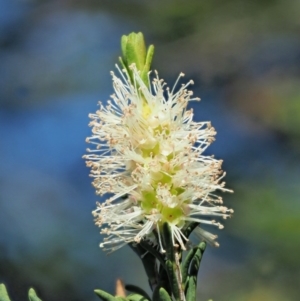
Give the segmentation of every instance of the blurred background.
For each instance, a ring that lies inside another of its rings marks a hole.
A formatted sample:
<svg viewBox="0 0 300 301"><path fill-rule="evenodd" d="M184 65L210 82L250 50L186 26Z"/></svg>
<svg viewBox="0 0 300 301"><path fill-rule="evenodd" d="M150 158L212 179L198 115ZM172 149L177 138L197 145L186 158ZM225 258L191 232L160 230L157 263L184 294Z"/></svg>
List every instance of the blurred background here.
<svg viewBox="0 0 300 301"><path fill-rule="evenodd" d="M90 135L88 113L96 111L98 100L106 101L112 93L110 73L120 54L120 36L135 31L143 31L147 42L155 44L154 67L171 86L179 73L184 72L187 80L193 78L195 94L203 101L191 104L195 109L195 120L211 120L218 133L216 142L207 151L224 160L227 186L236 192L223 195L225 204L235 209L234 217L226 222L224 231L218 231L220 248L208 247L201 266L198 286L199 300L230 301L299 301L300 257L300 53L300 0L151 0L113 0L72 0L0 0L0 277L0 281L6 284L13 300L25 300L29 287L34 286L44 301L71 300L98 300L92 289L99 288L113 292L116 278L121 277L128 283L140 285L148 289L147 281L138 258L126 247L108 256L97 246L102 239L90 213L99 199L95 194L82 157L86 149L85 138Z"/></svg>

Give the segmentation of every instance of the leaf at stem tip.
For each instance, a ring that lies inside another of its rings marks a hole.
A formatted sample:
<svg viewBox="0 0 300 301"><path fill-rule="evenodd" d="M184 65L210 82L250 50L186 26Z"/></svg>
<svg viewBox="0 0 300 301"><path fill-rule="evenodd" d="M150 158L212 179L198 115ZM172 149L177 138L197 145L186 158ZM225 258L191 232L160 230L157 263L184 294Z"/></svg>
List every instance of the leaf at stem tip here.
<svg viewBox="0 0 300 301"><path fill-rule="evenodd" d="M101 299L104 301L116 301L116 298L108 293L98 289L93 291L95 292L95 294Z"/></svg>
<svg viewBox="0 0 300 301"><path fill-rule="evenodd" d="M10 299L7 292L6 288L4 284L0 284L0 301L10 301Z"/></svg>
<svg viewBox="0 0 300 301"><path fill-rule="evenodd" d="M32 301L42 301L36 294L35 290L32 288L30 288L28 294L29 300Z"/></svg>
<svg viewBox="0 0 300 301"><path fill-rule="evenodd" d="M141 77L146 86L149 86L148 77L148 72L150 71L151 65L152 60L154 52L154 46L152 45L149 46L148 50L147 50L143 34L141 32L137 33L133 32L128 35L123 35L121 39L121 43L122 57L120 60L123 68L125 69L131 80L132 84L134 84L132 71L130 67L134 63L139 72L141 72Z"/></svg>
<svg viewBox="0 0 300 301"><path fill-rule="evenodd" d="M148 49L146 57L146 61L141 73L141 77L146 84L147 85L151 84L148 81L148 73L150 70L152 61L154 54L154 46L152 45L150 45Z"/></svg>

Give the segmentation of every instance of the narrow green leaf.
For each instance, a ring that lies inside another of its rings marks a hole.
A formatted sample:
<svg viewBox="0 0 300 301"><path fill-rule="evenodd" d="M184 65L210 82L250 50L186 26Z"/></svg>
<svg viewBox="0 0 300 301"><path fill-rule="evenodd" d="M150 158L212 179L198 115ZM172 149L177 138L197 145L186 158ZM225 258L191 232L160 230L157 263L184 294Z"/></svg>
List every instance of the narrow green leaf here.
<svg viewBox="0 0 300 301"><path fill-rule="evenodd" d="M187 255L181 266L182 280L183 285L185 285L187 281L188 274L190 265L193 258L194 258L196 251L197 253L197 248L195 247L190 250Z"/></svg>
<svg viewBox="0 0 300 301"><path fill-rule="evenodd" d="M198 246L195 254L191 263L190 268L189 275L197 277L198 271L200 267L201 260L206 247L206 243L205 242L201 242Z"/></svg>
<svg viewBox="0 0 300 301"><path fill-rule="evenodd" d="M162 227L162 235L163 245L166 251L167 259L173 262L175 262L175 248L173 244L172 237L172 233L170 227L168 223L164 223Z"/></svg>
<svg viewBox="0 0 300 301"><path fill-rule="evenodd" d="M0 284L0 301L10 301L10 299L7 292L6 288L4 284Z"/></svg>
<svg viewBox="0 0 300 301"><path fill-rule="evenodd" d="M199 224L200 223L194 222L190 222L188 223L183 227L182 231L184 235L188 238L189 238L189 237L192 232Z"/></svg>
<svg viewBox="0 0 300 301"><path fill-rule="evenodd" d="M148 72L150 71L153 57L154 55L154 45L150 45L147 52L146 59L144 67L145 72L149 73Z"/></svg>
<svg viewBox="0 0 300 301"><path fill-rule="evenodd" d="M95 292L95 294L101 299L104 301L116 301L116 298L108 293L98 289L93 291Z"/></svg>
<svg viewBox="0 0 300 301"><path fill-rule="evenodd" d="M35 291L32 287L31 289L30 287L28 295L30 301L42 301L39 297L38 298Z"/></svg>
<svg viewBox="0 0 300 301"><path fill-rule="evenodd" d="M159 301L172 301L172 300L167 291L162 287L159 290Z"/></svg>
<svg viewBox="0 0 300 301"><path fill-rule="evenodd" d="M196 251L191 261L189 270L188 274L188 278L186 282L186 289L185 287L186 295L186 300L189 301L196 301L197 278L197 277L200 266L201 260L206 247L206 243L205 242L201 242L195 249L196 249Z"/></svg>
<svg viewBox="0 0 300 301"><path fill-rule="evenodd" d="M128 39L129 38L125 35L124 34L121 38L121 47L123 58L125 64L127 64L126 55L126 47Z"/></svg>
<svg viewBox="0 0 300 301"><path fill-rule="evenodd" d="M142 70L144 66L146 57L146 47L143 35L141 32L137 33L131 32L128 36L127 42L126 45L126 57L128 65L129 66L134 63L135 63L138 70Z"/></svg>
<svg viewBox="0 0 300 301"><path fill-rule="evenodd" d="M147 293L141 288L137 286L133 285L132 285L128 284L130 285L125 285L125 289L129 291L138 294L136 295L140 295L144 297L146 301L146 299L152 300L151 299Z"/></svg>
<svg viewBox="0 0 300 301"><path fill-rule="evenodd" d="M175 299L180 301L181 300L180 295L180 290L177 276L176 272L176 268L175 263L170 261L171 260L167 260L166 263L167 272L171 289L172 292Z"/></svg>
<svg viewBox="0 0 300 301"><path fill-rule="evenodd" d="M186 301L196 301L196 293L197 281L197 277L195 276L190 276L188 279L186 291Z"/></svg>
<svg viewBox="0 0 300 301"><path fill-rule="evenodd" d="M148 72L149 72L151 67L152 61L154 54L154 45L150 45L148 49L146 59L145 64L143 68L141 73L141 77L146 85L149 87L150 85L148 78Z"/></svg>

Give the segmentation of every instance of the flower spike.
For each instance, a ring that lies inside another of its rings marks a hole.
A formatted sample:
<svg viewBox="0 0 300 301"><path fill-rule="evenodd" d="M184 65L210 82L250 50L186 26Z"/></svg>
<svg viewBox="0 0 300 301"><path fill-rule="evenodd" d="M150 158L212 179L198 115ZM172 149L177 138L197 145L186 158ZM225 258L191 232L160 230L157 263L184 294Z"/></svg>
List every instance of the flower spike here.
<svg viewBox="0 0 300 301"><path fill-rule="evenodd" d="M189 223L214 225L221 229L223 225L211 218L221 217L228 218L233 211L222 205L222 198L216 195L215 191L231 191L224 187L222 180L225 174L221 169L222 161L210 156L204 156L203 152L213 142L216 131L208 121L202 122L193 121L193 111L187 109L188 102L199 98L192 98L192 91L188 90L192 80L178 88L167 89L164 81L155 73L151 88L145 83L136 65L131 65L132 79L124 77L122 71L117 67L121 77L112 72L113 85L115 92L106 106L100 103L100 109L94 114L90 114L93 135L86 140L96 147L83 157L90 168L96 193L100 195L111 193L111 197L97 207L93 212L96 224L100 227L104 226L101 233L108 235L100 245L106 250L112 252L129 243L138 243L145 240L165 251L161 238L162 224L168 223L173 246L179 246L184 250L188 238L184 233ZM194 230L205 240L217 247L214 235L198 227Z"/></svg>

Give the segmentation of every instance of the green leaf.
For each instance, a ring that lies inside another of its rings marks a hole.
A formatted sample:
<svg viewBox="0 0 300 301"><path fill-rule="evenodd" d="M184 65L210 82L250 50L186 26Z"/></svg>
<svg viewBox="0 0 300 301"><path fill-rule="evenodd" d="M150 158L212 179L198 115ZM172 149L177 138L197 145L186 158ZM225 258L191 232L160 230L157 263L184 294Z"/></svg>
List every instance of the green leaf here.
<svg viewBox="0 0 300 301"><path fill-rule="evenodd" d="M129 66L134 63L136 66L138 70L142 70L144 66L146 58L146 47L143 35L141 32L137 33L132 32L134 33L130 33L127 37L127 40L125 48L126 62Z"/></svg>
<svg viewBox="0 0 300 301"><path fill-rule="evenodd" d="M42 301L39 297L38 298L35 291L32 287L31 289L30 287L28 295L30 301Z"/></svg>
<svg viewBox="0 0 300 301"><path fill-rule="evenodd" d="M104 301L116 301L116 298L108 293L98 289L93 291L95 292L95 294L101 299Z"/></svg>
<svg viewBox="0 0 300 301"><path fill-rule="evenodd" d="M124 35L121 38L121 49L124 61L124 64L127 64L126 53L126 49L128 40L128 36Z"/></svg>
<svg viewBox="0 0 300 301"><path fill-rule="evenodd" d="M191 262L193 259L198 249L197 247L193 247L188 253L186 257L181 266L182 280L183 285L185 286L187 281L188 274Z"/></svg>
<svg viewBox="0 0 300 301"><path fill-rule="evenodd" d="M4 284L0 284L0 301L10 301L10 299L7 292L6 288Z"/></svg>
<svg viewBox="0 0 300 301"><path fill-rule="evenodd" d="M146 85L149 86L148 73L150 70L152 61L154 54L154 46L152 45L150 45L148 49L146 59L145 64L143 68L141 73L141 77Z"/></svg>
<svg viewBox="0 0 300 301"><path fill-rule="evenodd" d="M206 243L204 242L202 242L198 245L197 250L194 256L190 266L190 270L189 275L197 277L198 271L200 267L200 263L204 252L206 247Z"/></svg>
<svg viewBox="0 0 300 301"><path fill-rule="evenodd" d="M175 262L172 262L169 260L166 261L167 272L171 289L175 299L180 301L181 300L180 296L180 292L178 280L176 272L176 267Z"/></svg>
<svg viewBox="0 0 300 301"><path fill-rule="evenodd" d="M186 301L196 301L196 295L197 281L197 277L195 276L190 276L188 279L186 291Z"/></svg>
<svg viewBox="0 0 300 301"><path fill-rule="evenodd" d="M205 242L201 242L195 249L196 251L193 256L191 261L188 274L188 277L186 281L186 289L185 287L186 295L186 300L189 301L196 301L196 299L197 277L200 266L201 260L206 247L206 243Z"/></svg>
<svg viewBox="0 0 300 301"><path fill-rule="evenodd" d="M191 222L187 223L183 228L182 231L184 235L188 238L189 238L189 237L192 232L199 224L198 222Z"/></svg>
<svg viewBox="0 0 300 301"><path fill-rule="evenodd" d="M136 295L140 295L144 297L146 301L146 299L152 300L151 299L147 293L141 288L137 286L133 285L125 285L125 289L129 291L138 294Z"/></svg>
<svg viewBox="0 0 300 301"><path fill-rule="evenodd" d="M163 245L166 250L167 259L173 262L175 262L175 248L173 244L172 237L172 233L170 227L168 223L164 223L162 227L162 235Z"/></svg>
<svg viewBox="0 0 300 301"><path fill-rule="evenodd" d="M145 298L145 296L138 294L131 294L127 296L127 300L132 301L149 301L152 299L149 299Z"/></svg>
<svg viewBox="0 0 300 301"><path fill-rule="evenodd" d="M167 291L162 287L159 290L159 299L157 300L162 301L172 301L172 300Z"/></svg>

